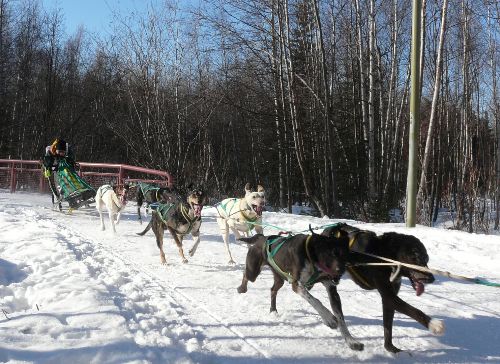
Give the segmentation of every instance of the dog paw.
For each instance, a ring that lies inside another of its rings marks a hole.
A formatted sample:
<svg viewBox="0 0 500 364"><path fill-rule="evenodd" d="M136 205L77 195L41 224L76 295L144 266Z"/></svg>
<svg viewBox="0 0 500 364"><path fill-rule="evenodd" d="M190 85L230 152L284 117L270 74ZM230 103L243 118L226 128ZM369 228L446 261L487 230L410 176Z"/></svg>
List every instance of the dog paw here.
<svg viewBox="0 0 500 364"><path fill-rule="evenodd" d="M442 320L432 319L429 323L428 328L429 330L432 334L440 336L444 334L445 330L445 326L443 321Z"/></svg>
<svg viewBox="0 0 500 364"><path fill-rule="evenodd" d="M279 318L279 315L277 311L276 310L274 311L270 311L270 316L275 319Z"/></svg>
<svg viewBox="0 0 500 364"><path fill-rule="evenodd" d="M240 286L237 288L237 292L241 294L241 293L245 293L247 292L247 288L245 287Z"/></svg>
<svg viewBox="0 0 500 364"><path fill-rule="evenodd" d="M359 342L351 342L349 345L349 347L353 350L357 351L361 351L364 350L364 344L363 344Z"/></svg>
<svg viewBox="0 0 500 364"><path fill-rule="evenodd" d="M188 264L188 260L184 258L182 261L182 263L186 264L187 262Z"/></svg>
<svg viewBox="0 0 500 364"><path fill-rule="evenodd" d="M193 250L189 250L188 253L191 258L192 256L193 258L194 252Z"/></svg>
<svg viewBox="0 0 500 364"><path fill-rule="evenodd" d="M234 260L230 259L232 260L229 260L228 264L233 265L235 265L236 264Z"/></svg>
<svg viewBox="0 0 500 364"><path fill-rule="evenodd" d="M401 349L400 349L396 347L391 343L392 344L388 344L384 345L384 348L388 351L395 354L401 352Z"/></svg>

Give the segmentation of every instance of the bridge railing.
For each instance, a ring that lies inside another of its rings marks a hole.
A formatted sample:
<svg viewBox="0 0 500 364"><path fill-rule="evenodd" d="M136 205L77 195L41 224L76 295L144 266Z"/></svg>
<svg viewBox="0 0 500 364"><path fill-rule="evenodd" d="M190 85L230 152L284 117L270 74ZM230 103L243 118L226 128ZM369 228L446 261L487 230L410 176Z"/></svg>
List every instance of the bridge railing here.
<svg viewBox="0 0 500 364"><path fill-rule="evenodd" d="M104 184L118 183L119 184L139 182L145 182L172 187L174 182L169 172L122 164L95 163L79 162L78 174L92 186L96 188ZM0 159L0 188L9 189L12 194L18 190L48 192L48 187L47 182L43 175L41 161L31 160Z"/></svg>

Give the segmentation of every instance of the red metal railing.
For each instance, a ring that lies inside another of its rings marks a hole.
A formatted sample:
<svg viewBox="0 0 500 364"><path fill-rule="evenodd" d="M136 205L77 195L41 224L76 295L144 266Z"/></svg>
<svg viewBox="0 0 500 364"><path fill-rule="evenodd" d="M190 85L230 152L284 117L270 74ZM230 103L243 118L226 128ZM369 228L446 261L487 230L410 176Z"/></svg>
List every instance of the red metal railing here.
<svg viewBox="0 0 500 364"><path fill-rule="evenodd" d="M167 186L172 188L174 182L172 176L167 172L146 168L121 164L91 163L83 162L79 162L79 174L83 178L91 185L96 188L107 183L116 183L120 184L134 182L141 182L154 183ZM0 188L8 188L13 194L17 189L30 190L37 190L44 193L48 188L46 180L42 175L41 161L24 160L0 159Z"/></svg>

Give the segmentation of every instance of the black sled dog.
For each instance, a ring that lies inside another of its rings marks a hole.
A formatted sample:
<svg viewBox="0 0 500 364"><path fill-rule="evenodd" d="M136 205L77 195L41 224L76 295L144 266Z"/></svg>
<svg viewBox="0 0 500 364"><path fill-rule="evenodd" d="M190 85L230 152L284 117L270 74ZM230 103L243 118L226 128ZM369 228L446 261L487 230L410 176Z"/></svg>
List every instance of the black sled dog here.
<svg viewBox="0 0 500 364"><path fill-rule="evenodd" d="M445 328L441 320L433 319L423 312L404 301L398 296L403 276L408 278L418 297L424 292L424 284L435 282L432 273L425 273L400 266L400 268L388 266L364 266L359 264L381 261L355 252L368 253L405 263L426 267L429 259L426 249L422 242L414 236L391 232L378 236L373 232L359 229L345 224L340 224L323 230L322 235L329 237L342 236L348 235L350 249L349 260L347 269L353 281L364 289L369 290L377 289L382 299L384 338L384 346L386 350L395 353L402 350L393 345L392 338L393 319L395 310L410 317L422 325L435 335L443 335Z"/></svg>
<svg viewBox="0 0 500 364"><path fill-rule="evenodd" d="M269 265L274 276L274 284L271 289L271 301L270 312L276 311L276 298L278 291L283 285L285 280L289 281L292 286L292 290L306 300L318 313L326 325L333 329L339 328L343 337L352 350L363 350L363 344L357 341L348 331L341 308L341 300L335 287L345 270L345 263L349 253L347 236L335 237L328 237L317 234L308 235L300 234L287 237L273 236L267 237L258 233L254 237L238 239L250 244L246 259L246 266L241 285L237 289L239 293L246 293L248 281L254 282L260 273L263 265ZM328 310L318 299L311 295L309 291L316 283L322 283L327 290L332 311Z"/></svg>

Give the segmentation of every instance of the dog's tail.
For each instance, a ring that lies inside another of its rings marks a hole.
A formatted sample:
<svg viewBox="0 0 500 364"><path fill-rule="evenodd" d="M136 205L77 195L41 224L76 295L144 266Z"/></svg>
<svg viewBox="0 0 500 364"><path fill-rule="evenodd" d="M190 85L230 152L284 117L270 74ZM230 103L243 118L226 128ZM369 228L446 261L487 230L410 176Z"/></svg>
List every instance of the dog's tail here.
<svg viewBox="0 0 500 364"><path fill-rule="evenodd" d="M144 235L151 229L153 220L152 218L149 223L146 227L145 230L139 233L135 233L138 235L142 236Z"/></svg>
<svg viewBox="0 0 500 364"><path fill-rule="evenodd" d="M265 236L262 234L255 234L254 236L250 237L241 237L237 240L244 242L248 244L254 244L261 238Z"/></svg>

